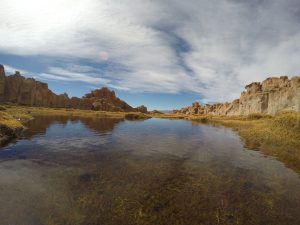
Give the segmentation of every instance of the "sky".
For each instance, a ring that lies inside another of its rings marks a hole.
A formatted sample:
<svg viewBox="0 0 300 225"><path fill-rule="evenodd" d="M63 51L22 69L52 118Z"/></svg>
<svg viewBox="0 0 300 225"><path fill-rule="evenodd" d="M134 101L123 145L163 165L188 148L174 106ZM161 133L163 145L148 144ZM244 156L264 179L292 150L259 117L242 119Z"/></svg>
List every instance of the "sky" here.
<svg viewBox="0 0 300 225"><path fill-rule="evenodd" d="M299 75L300 43L300 0L145 0L0 0L0 63L5 66L7 75L19 70L25 77L32 77L49 84L49 88L58 94L66 92L70 96L80 97L93 89L105 86L116 91L117 96L134 106L145 104L148 108L161 110L179 108L189 105L196 100L203 104L230 101L239 97L246 84L256 81L261 81L270 76Z"/></svg>

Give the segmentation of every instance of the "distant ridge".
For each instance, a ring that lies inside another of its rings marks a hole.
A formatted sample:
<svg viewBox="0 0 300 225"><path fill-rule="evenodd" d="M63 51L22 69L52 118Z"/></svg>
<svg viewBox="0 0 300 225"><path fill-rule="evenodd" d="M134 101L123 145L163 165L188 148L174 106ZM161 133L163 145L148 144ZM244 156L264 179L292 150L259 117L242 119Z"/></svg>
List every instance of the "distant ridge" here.
<svg viewBox="0 0 300 225"><path fill-rule="evenodd" d="M14 75L6 76L4 66L0 64L0 103L11 103L28 106L34 106L47 107L62 108L89 109L103 111L137 112L147 113L147 109L144 105L136 108L131 107L131 106L117 97L116 96L114 91L110 91L108 88L104 87L100 89L93 90L92 92L85 95L84 97L80 98L75 97L69 98L66 93L59 95L57 95L51 91L46 83L40 82L32 78L24 78L17 70Z"/></svg>

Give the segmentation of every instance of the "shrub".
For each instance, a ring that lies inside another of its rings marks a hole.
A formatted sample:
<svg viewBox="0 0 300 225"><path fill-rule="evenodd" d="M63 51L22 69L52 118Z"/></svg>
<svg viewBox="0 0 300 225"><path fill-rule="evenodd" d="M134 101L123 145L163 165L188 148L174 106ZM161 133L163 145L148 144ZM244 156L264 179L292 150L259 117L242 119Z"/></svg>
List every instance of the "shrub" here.
<svg viewBox="0 0 300 225"><path fill-rule="evenodd" d="M286 128L296 130L300 132L300 113L292 112L284 112L286 113L281 113L277 114L274 120L274 124L277 126L284 128Z"/></svg>
<svg viewBox="0 0 300 225"><path fill-rule="evenodd" d="M206 123L210 120L206 117L203 117L202 119L201 117L199 121L203 123Z"/></svg>
<svg viewBox="0 0 300 225"><path fill-rule="evenodd" d="M145 115L145 114L132 113L128 113L125 115L125 119L130 120L138 120L149 119L150 117Z"/></svg>
<svg viewBox="0 0 300 225"><path fill-rule="evenodd" d="M250 120L256 120L266 118L272 118L272 116L267 114L259 113L254 113L247 115L247 119Z"/></svg>
<svg viewBox="0 0 300 225"><path fill-rule="evenodd" d="M210 121L211 117L207 116L203 116L201 117L194 117L190 118L191 120L203 123L206 123Z"/></svg>

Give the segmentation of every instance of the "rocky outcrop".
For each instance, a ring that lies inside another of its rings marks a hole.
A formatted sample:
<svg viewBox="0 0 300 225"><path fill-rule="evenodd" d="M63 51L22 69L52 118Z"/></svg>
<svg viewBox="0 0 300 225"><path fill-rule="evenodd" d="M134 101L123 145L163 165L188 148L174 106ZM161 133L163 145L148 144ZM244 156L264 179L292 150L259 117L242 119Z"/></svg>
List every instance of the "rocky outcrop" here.
<svg viewBox="0 0 300 225"><path fill-rule="evenodd" d="M0 66L0 101L3 101L4 99L5 81L5 73L4 68L1 64Z"/></svg>
<svg viewBox="0 0 300 225"><path fill-rule="evenodd" d="M116 97L115 92L110 90L106 87L92 91L81 98L73 97L70 99L66 93L59 95L54 94L48 87L46 83L39 82L32 78L24 78L17 70L14 75L6 76L5 74L4 67L0 64L0 103L13 103L21 105L30 106L50 107L61 108L88 109L103 111L137 112L141 112L146 113L148 109L144 106L133 108L125 102Z"/></svg>
<svg viewBox="0 0 300 225"><path fill-rule="evenodd" d="M134 111L134 109L125 102L116 97L115 92L111 91L107 88L101 88L103 89L98 89L91 92L92 93L86 94L82 99L83 104L84 103L85 107L90 108L95 110L106 111L126 111L124 112Z"/></svg>
<svg viewBox="0 0 300 225"><path fill-rule="evenodd" d="M1 102L7 102L12 103L29 106L57 107L70 107L69 100L67 94L59 95L54 94L51 90L48 89L48 84L37 81L32 78L24 78L18 71L13 75L4 77L4 90L1 94Z"/></svg>
<svg viewBox="0 0 300 225"><path fill-rule="evenodd" d="M265 80L261 83L259 82L255 82L250 84L245 87L246 91L242 92L240 98L233 101L229 103L222 103L202 106L197 102L193 103L192 106L184 108L183 109L174 111L176 113L181 113L189 115L199 115L203 114L222 115L247 115L253 113L259 113L274 114L281 111L295 111L300 112L300 77L296 76L289 80L287 76L280 77L272 77Z"/></svg>
<svg viewBox="0 0 300 225"><path fill-rule="evenodd" d="M135 111L143 113L147 113L147 107L143 105L140 106L136 108L135 107Z"/></svg>

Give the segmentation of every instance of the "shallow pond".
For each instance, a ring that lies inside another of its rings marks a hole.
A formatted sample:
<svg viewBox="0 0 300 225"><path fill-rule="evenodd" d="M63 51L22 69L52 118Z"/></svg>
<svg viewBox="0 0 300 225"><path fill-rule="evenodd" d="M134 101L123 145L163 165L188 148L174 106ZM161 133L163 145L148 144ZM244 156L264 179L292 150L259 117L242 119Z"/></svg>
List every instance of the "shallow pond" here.
<svg viewBox="0 0 300 225"><path fill-rule="evenodd" d="M59 117L39 117L29 123L23 139L0 149L0 225L98 225L102 224L131 225L135 224L206 225L228 224L257 225L300 225L300 179L298 174L287 168L284 164L257 151L246 149L240 137L230 129L180 120L170 120L152 119L144 121L133 122L116 119L91 119Z"/></svg>

